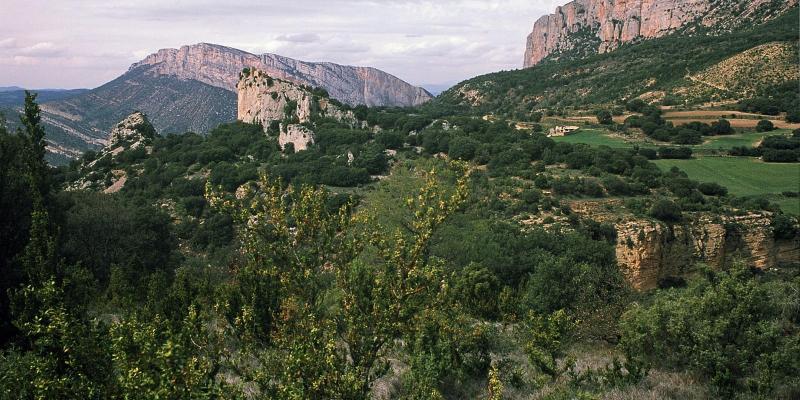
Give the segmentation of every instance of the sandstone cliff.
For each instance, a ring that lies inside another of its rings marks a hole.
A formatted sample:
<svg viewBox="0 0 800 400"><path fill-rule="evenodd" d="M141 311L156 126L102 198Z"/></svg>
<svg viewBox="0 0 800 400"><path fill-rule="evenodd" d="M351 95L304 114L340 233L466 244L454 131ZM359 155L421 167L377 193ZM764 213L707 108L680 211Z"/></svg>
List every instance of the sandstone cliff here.
<svg viewBox="0 0 800 400"><path fill-rule="evenodd" d="M358 121L352 112L343 110L323 95L316 94L307 88L286 80L273 77L263 71L255 69L246 69L241 75L237 88L238 98L237 111L238 119L244 122L253 123L261 123L268 132L271 125L278 124L279 133L278 141L283 149L287 143L292 143L296 151L305 150L314 140L313 131L306 126L313 121L314 117L332 118L337 121L353 126L357 125Z"/></svg>
<svg viewBox="0 0 800 400"><path fill-rule="evenodd" d="M130 71L147 67L150 74L173 76L186 80L195 80L234 92L241 71L247 67L259 69L273 77L291 81L305 85L324 88L334 98L344 103L352 105L364 104L368 106L416 106L433 98L426 90L411 85L394 76L374 68L347 66L330 63L316 63L300 61L273 54L257 55L235 49L217 45L203 43L195 45L184 46L179 49L163 49L132 65Z"/></svg>
<svg viewBox="0 0 800 400"><path fill-rule="evenodd" d="M543 16L536 21L528 38L524 60L524 67L530 67L538 63L547 56L564 52L576 51L580 53L605 52L615 49L622 44L640 39L657 38L684 29L692 29L698 25L720 30L727 30L750 23L758 23L780 14L789 8L797 5L798 0L643 0L576 0L556 9L555 13Z"/></svg>
<svg viewBox="0 0 800 400"><path fill-rule="evenodd" d="M735 259L741 259L758 268L773 268L785 263L800 263L800 236L787 240L774 240L769 215L751 214L744 216L713 218L709 216L699 216L689 222L669 226L663 223L649 220L630 220L616 223L617 235L616 253L618 262L629 282L636 290L655 288L661 278L685 275L698 261L714 268L718 268Z"/></svg>

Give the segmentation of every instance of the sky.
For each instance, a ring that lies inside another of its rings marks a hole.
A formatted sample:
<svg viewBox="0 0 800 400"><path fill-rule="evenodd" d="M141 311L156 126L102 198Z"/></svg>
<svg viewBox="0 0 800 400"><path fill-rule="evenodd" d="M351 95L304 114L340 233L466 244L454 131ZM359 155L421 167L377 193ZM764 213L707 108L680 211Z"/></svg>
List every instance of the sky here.
<svg viewBox="0 0 800 400"><path fill-rule="evenodd" d="M328 61L343 64L376 67L417 85L452 84L479 74L521 68L527 34L538 17L554 10L563 0L255 0L0 0L0 86L18 86L28 88L94 88L123 74L131 64L160 49L204 42L228 46L255 53L268 52L307 61Z"/></svg>

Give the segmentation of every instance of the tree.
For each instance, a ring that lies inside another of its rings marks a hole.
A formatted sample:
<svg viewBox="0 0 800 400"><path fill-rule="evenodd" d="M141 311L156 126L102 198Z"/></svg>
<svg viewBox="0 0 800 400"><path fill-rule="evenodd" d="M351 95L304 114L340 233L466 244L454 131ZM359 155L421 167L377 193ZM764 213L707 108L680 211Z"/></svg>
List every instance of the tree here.
<svg viewBox="0 0 800 400"><path fill-rule="evenodd" d="M607 110L598 110L595 114L599 124L608 125L610 125L613 121L613 117L611 113Z"/></svg>
<svg viewBox="0 0 800 400"><path fill-rule="evenodd" d="M26 91L25 96L24 110L20 117L24 130L19 130L20 136L24 137L27 141L26 158L28 166L32 189L42 199L33 199L36 201L40 201L44 202L49 193L49 184L48 179L49 169L45 160L46 148L46 144L44 140L45 134L44 128L41 124L40 108L36 102L37 94Z"/></svg>
<svg viewBox="0 0 800 400"><path fill-rule="evenodd" d="M549 315L540 315L533 312L529 313L524 323L526 342L524 350L530 361L539 371L554 380L573 365L567 361L561 368L558 364L558 360L564 357L567 346L567 339L576 326L575 322L568 316L564 310L559 310Z"/></svg>
<svg viewBox="0 0 800 400"><path fill-rule="evenodd" d="M461 136L457 136L450 141L449 148L449 156L455 159L464 160L470 160L474 158L478 143L478 142L470 138Z"/></svg>
<svg viewBox="0 0 800 400"><path fill-rule="evenodd" d="M729 120L724 119L720 119L711 125L711 130L714 135L723 135L732 134L734 131L730 124Z"/></svg>
<svg viewBox="0 0 800 400"><path fill-rule="evenodd" d="M759 120L756 126L756 131L759 132L766 132L771 131L775 129L773 123L769 120L761 119L763 120Z"/></svg>
<svg viewBox="0 0 800 400"><path fill-rule="evenodd" d="M378 363L386 346L409 330L427 309L432 307L444 285L441 262L430 258L428 248L434 230L465 200L467 176L460 178L453 193L443 192L435 173L431 172L419 194L405 202L413 216L406 224L407 230L388 233L362 214L351 215L349 206L332 212L327 209L327 194L324 190L307 187L283 189L281 184L264 177L241 198L221 194L208 186L209 203L230 213L238 223L244 263L234 273L239 284L231 288L228 315L249 350L262 361L263 370L253 373L264 392L279 397L317 398L366 398L372 381L383 373ZM335 308L325 306L326 293L337 293ZM359 256L365 248L370 248L371 257Z"/></svg>
<svg viewBox="0 0 800 400"><path fill-rule="evenodd" d="M667 222L677 222L682 219L681 208L675 203L666 199L660 199L655 202L649 211L649 215L654 218Z"/></svg>

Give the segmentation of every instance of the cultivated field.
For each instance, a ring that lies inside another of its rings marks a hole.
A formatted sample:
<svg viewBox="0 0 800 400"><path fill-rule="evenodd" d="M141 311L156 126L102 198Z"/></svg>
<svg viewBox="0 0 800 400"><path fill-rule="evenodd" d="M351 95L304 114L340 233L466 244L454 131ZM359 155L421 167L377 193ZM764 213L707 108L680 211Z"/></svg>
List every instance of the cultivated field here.
<svg viewBox="0 0 800 400"><path fill-rule="evenodd" d="M665 170L675 166L686 172L690 178L702 182L715 182L727 187L731 194L739 196L766 195L781 206L784 211L796 215L800 214L800 199L783 197L781 193L787 191L800 192L800 164L796 163L789 164L765 163L753 158L741 157L699 157L694 159L684 160L659 160L653 161L660 167Z"/></svg>
<svg viewBox="0 0 800 400"><path fill-rule="evenodd" d="M766 119L771 121L775 127L783 129L796 129L800 128L800 123L790 123L779 117L728 110L692 110L688 111L668 111L663 114L663 118L671 122L676 126L696 121L699 122L710 123L721 118L727 119L733 128L755 128L759 119Z"/></svg>

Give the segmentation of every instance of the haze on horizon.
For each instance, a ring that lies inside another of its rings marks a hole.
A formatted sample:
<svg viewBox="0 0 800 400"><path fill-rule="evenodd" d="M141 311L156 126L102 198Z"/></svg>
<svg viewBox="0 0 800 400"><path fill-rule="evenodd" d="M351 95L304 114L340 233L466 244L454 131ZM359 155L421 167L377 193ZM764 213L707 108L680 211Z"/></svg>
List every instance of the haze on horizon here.
<svg viewBox="0 0 800 400"><path fill-rule="evenodd" d="M239 0L112 1L92 0L5 0L0 19L0 86L19 86L29 88L93 88L119 76L133 63L160 49L205 42L228 46L255 53L269 52L306 61L328 61L342 64L372 66L393 74L415 85L452 84L483 73L520 68L527 34L536 18L554 9L561 0L329 0L269 1L262 4Z"/></svg>

